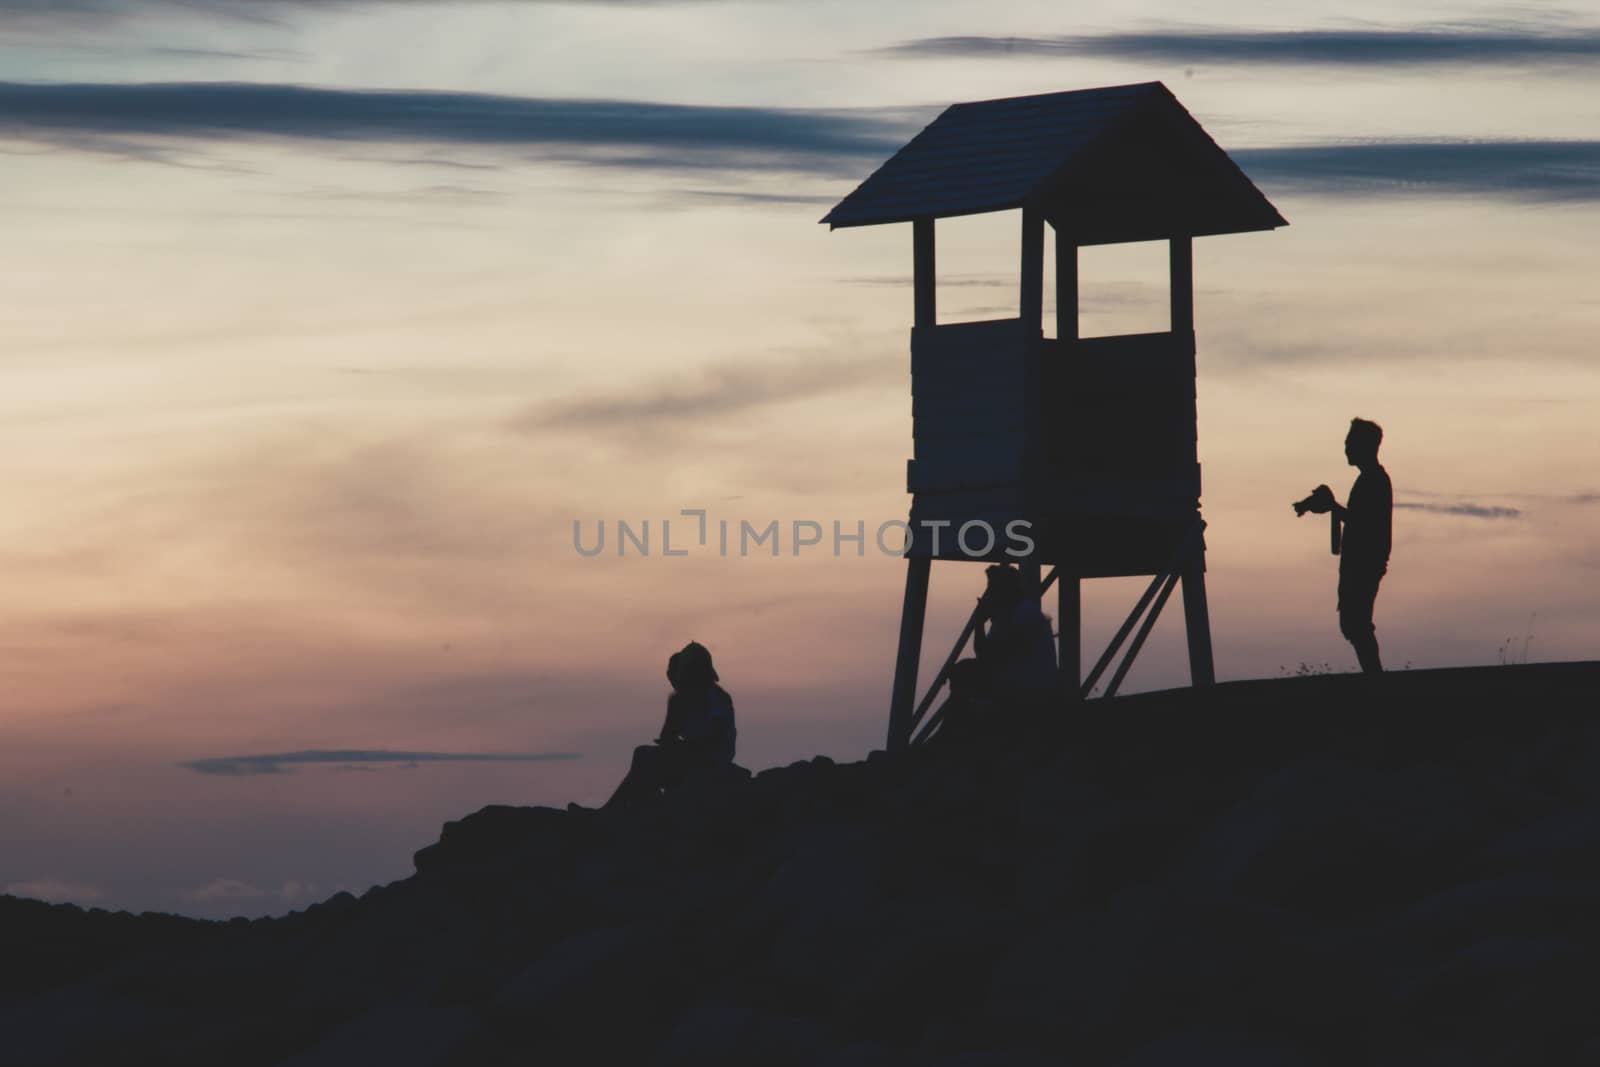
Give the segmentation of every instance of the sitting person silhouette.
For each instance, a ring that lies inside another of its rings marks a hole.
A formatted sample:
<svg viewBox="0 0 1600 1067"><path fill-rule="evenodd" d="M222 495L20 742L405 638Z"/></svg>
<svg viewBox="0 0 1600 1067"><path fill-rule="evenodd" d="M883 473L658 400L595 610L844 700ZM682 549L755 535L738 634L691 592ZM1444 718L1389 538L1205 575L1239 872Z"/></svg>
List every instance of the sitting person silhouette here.
<svg viewBox="0 0 1600 1067"><path fill-rule="evenodd" d="M1338 503L1327 485L1318 486L1309 497L1295 505L1297 514L1332 512L1335 551L1340 554L1337 610L1342 634L1351 642L1363 672L1376 673L1383 671L1373 619L1375 599L1391 553L1393 498L1392 482L1377 457L1383 431L1377 423L1355 417L1345 440L1346 461L1360 471L1344 506Z"/></svg>
<svg viewBox="0 0 1600 1067"><path fill-rule="evenodd" d="M674 690L668 699L666 716L656 742L635 748L631 768L605 806L609 808L634 805L675 786L695 774L730 767L733 763L737 733L731 696L722 689L708 649L693 640L668 660L667 677Z"/></svg>
<svg viewBox="0 0 1600 1067"><path fill-rule="evenodd" d="M982 617L974 635L975 654L996 709L1009 718L1041 709L1055 693L1057 684L1056 645L1049 618L1042 612L1038 596L1026 593L1021 572L1007 564L995 564L986 569L987 586L978 606Z"/></svg>

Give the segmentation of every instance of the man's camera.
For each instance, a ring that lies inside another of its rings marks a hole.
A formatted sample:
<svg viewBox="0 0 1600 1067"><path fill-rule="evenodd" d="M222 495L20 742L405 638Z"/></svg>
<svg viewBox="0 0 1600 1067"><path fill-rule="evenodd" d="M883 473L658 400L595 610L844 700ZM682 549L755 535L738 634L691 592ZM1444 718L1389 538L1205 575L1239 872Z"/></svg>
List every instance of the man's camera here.
<svg viewBox="0 0 1600 1067"><path fill-rule="evenodd" d="M1308 512L1320 514L1331 511L1334 504L1334 498L1330 487L1324 484L1319 486L1303 499L1292 504L1298 518Z"/></svg>

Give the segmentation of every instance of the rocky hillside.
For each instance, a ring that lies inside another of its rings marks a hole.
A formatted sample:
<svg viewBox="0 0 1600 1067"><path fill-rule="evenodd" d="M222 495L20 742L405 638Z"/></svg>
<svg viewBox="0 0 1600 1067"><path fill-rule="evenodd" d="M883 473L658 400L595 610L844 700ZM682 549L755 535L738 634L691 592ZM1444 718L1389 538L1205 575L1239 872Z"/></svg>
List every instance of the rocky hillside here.
<svg viewBox="0 0 1600 1067"><path fill-rule="evenodd" d="M640 813L491 807L446 825L439 842L417 853L414 877L274 920L210 923L0 899L0 1057L6 1064L319 1065L679 1064L834 1065L1566 1064L1600 1062L1600 1028L1590 983L1600 954L1600 721L1600 664L1571 664L1277 680L1119 699L981 750L925 750L838 766L824 758L764 772L745 783L671 797Z"/></svg>

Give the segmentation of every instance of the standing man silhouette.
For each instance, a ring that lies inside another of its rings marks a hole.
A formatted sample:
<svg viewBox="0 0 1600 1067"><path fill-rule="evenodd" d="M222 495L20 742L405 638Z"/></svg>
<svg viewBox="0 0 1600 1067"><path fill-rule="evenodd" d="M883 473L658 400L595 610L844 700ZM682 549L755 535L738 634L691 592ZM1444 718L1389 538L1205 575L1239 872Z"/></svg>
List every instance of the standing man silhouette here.
<svg viewBox="0 0 1600 1067"><path fill-rule="evenodd" d="M1340 557L1338 606L1341 634L1352 643L1362 670L1371 674L1383 671L1372 615L1380 581L1385 576L1392 543L1393 490L1391 480L1377 458L1383 432L1377 423L1355 417L1345 440L1346 460L1360 471L1344 506L1338 503L1327 485L1319 486L1308 499L1296 504L1296 514L1332 512L1335 525L1343 525L1342 537L1336 536Z"/></svg>

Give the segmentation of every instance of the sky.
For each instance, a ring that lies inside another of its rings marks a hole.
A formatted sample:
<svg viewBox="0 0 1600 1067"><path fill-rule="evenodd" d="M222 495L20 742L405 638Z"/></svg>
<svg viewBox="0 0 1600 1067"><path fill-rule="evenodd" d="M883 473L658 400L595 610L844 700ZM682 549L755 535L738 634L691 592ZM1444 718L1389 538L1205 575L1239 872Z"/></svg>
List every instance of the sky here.
<svg viewBox="0 0 1600 1067"><path fill-rule="evenodd" d="M1016 3L729 0L462 3L449 0L0 0L0 539L0 891L93 905L209 916L274 914L404 876L443 823L487 804L599 804L661 720L666 656L692 638L709 645L739 714L740 762L756 770L821 753L852 760L883 743L905 564L872 545L872 530L908 511L910 235L906 225L830 231L816 220L950 102L1161 80L1289 219L1281 230L1195 241L1198 387L1211 612L1220 679L1354 668L1336 625L1325 526L1288 508L1320 481L1348 492L1341 442L1352 415L1380 421L1397 502L1394 556L1378 602L1379 639L1392 669L1593 658L1600 647L1600 383L1591 364L1600 321L1600 8L1302 3ZM1009 212L939 223L941 322L1015 316L1019 222ZM1165 248L1144 244L1083 250L1081 330L1088 336L1165 328ZM943 563L933 570L923 678L942 660L980 589L977 568ZM1181 613L1169 610L1128 679L1128 691L1185 684ZM1084 656L1091 662L1144 586L1122 578L1084 583ZM780 555L712 551L720 522L780 525ZM617 524L650 521L653 552L616 555ZM865 551L831 552L832 523L868 531ZM795 524L817 523L824 543L793 552ZM603 520L607 550L584 555Z"/></svg>

